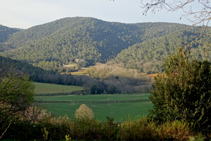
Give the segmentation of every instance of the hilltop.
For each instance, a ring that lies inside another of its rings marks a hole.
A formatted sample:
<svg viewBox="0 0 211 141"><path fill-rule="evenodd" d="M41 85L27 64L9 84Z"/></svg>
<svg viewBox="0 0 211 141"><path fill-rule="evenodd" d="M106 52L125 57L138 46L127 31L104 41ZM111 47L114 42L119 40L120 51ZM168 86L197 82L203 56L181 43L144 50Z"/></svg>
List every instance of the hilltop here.
<svg viewBox="0 0 211 141"><path fill-rule="evenodd" d="M181 24L169 23L143 23L129 24L113 22L107 22L93 18L81 17L76 17L72 18L67 18L61 19L41 25L38 25L28 29L16 31L10 34L6 34L2 43L5 47L0 47L1 52L0 53L1 56L8 57L17 60L23 61L47 70L56 70L61 69L63 65L66 65L76 63L76 60L84 60L77 63L81 66L87 66L94 65L99 62L100 63L118 64L123 67L137 69L141 72L153 73L162 71L162 64L165 57L175 52L177 47L182 46L186 46L193 41L195 42L192 45L195 50L193 52L195 58L202 59L201 57L203 52L202 48L198 49L198 47L207 47L205 46L211 42L209 36L202 36L199 40L195 41L202 30L198 27L194 27ZM210 31L209 27L205 34L208 35Z"/></svg>
<svg viewBox="0 0 211 141"><path fill-rule="evenodd" d="M10 36L7 42L8 46L12 46L15 50L11 51L6 51L0 55L9 57L13 59L22 60L39 65L41 65L38 63L49 62L53 61L59 65L63 64L67 64L74 61L76 59L81 59L85 60L83 63L84 66L88 65L92 65L98 62L103 63L113 58L124 49L137 43L140 43L147 40L151 40L153 38L163 36L178 30L185 29L185 25L178 24L160 23L149 23L127 24L122 23L108 22L92 18L74 17L76 18L65 18L41 25L36 26L28 29L17 32Z"/></svg>

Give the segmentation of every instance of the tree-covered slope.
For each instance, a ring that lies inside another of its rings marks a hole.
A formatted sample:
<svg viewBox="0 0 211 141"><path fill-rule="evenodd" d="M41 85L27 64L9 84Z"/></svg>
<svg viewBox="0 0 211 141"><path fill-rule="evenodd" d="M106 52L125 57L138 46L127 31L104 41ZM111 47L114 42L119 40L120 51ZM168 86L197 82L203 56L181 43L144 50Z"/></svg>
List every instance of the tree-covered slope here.
<svg viewBox="0 0 211 141"><path fill-rule="evenodd" d="M57 72L51 70L47 71L41 68L33 66L34 65L29 64L26 62L15 60L14 60L0 56L0 70L5 70L8 72L16 74L25 75L25 74L29 76L30 80L37 82L50 83L68 85L82 85L82 82L81 82L77 80L70 74L61 74Z"/></svg>
<svg viewBox="0 0 211 141"><path fill-rule="evenodd" d="M65 64L72 62L76 59L81 59L85 60L83 65L89 65L93 64L97 62L105 62L110 59L113 58L124 49L137 43L140 43L144 41L163 36L175 31L188 28L184 25L179 24L163 23L150 23L128 24L109 22L107 22L92 18L86 18L77 17L73 18L68 18L62 19L42 25L39 25L16 33L11 36L7 41L9 46L13 46L16 50L0 53L0 55L9 57L13 59L20 60L24 60L30 63L33 63L39 66L41 62L49 62L54 61L60 65Z"/></svg>
<svg viewBox="0 0 211 141"><path fill-rule="evenodd" d="M162 65L164 62L165 58L173 53L176 53L178 47L183 47L187 50L191 48L192 57L198 60L207 59L211 61L211 50L210 46L207 45L211 43L211 37L209 36L211 32L211 28L208 28L201 38L197 39L198 38L200 34L199 29L198 27L195 28L190 28L185 30L181 30L173 32L167 35L150 40L135 44L127 49L124 50L120 53L111 61L108 63L115 64L119 64L127 68L138 69L142 72L149 73L155 73L160 72L163 70Z"/></svg>
<svg viewBox="0 0 211 141"><path fill-rule="evenodd" d="M20 31L20 29L5 27L7 26L0 25L0 52L6 50L8 50L10 46L9 47L7 41L9 37L9 36L16 32Z"/></svg>

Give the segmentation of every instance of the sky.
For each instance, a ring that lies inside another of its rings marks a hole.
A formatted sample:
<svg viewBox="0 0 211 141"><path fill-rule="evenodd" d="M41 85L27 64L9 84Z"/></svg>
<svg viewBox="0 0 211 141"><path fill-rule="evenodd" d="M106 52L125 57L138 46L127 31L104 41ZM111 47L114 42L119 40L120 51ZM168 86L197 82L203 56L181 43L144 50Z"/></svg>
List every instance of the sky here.
<svg viewBox="0 0 211 141"><path fill-rule="evenodd" d="M181 10L176 12L169 12L165 10L161 10L155 14L148 12L147 16L143 15L143 10L141 7L141 0L81 0L0 0L1 5L0 6L0 24L6 26L14 28L19 28L26 29L34 26L39 25L60 19L68 17L91 17L99 19L106 21L126 23L131 23L154 22L164 22L179 23L191 25L191 22L185 18L180 19L183 13Z"/></svg>

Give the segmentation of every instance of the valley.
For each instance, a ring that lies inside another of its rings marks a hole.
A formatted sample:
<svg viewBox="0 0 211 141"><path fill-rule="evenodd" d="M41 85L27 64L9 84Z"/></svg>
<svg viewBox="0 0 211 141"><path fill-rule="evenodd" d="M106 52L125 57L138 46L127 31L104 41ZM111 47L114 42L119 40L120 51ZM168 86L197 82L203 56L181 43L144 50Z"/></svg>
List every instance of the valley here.
<svg viewBox="0 0 211 141"><path fill-rule="evenodd" d="M109 141L113 135L116 139L124 140L124 133L128 133L126 139L130 140L136 134L141 138L139 135L148 135L145 131L150 133L149 139L169 138L170 133L166 131L166 136L162 136L163 130L174 132L183 131L188 131L186 138L193 134L189 132L189 125L182 121L184 117L190 120L191 123L202 122L194 127L195 130L199 124L202 132L204 124L201 120L205 113L208 118L210 113L204 112L210 103L209 94L210 79L211 43L211 28L208 26L202 35L204 27L190 26L182 24L158 22L156 23L136 23L130 24L115 22L108 22L94 18L84 17L74 17L70 18L65 18L39 25L26 29L11 28L1 25L0 30L0 91L2 91L1 102L8 106L0 107L5 109L2 117L6 119L5 121L0 119L0 122L13 126L9 131L27 126L27 129L33 130L30 138L37 138L47 140L49 130L52 139L60 139L64 137L69 140L66 133L75 139L93 139L93 135ZM21 115L17 120L7 120L7 114L18 116ZM38 131L40 137L36 136L32 137ZM8 107L13 109L7 113ZM174 119L182 119L180 122ZM6 138L11 138L9 134ZM187 107L191 109L188 112ZM197 101L193 101L194 97ZM77 112L79 116L75 116Z"/></svg>

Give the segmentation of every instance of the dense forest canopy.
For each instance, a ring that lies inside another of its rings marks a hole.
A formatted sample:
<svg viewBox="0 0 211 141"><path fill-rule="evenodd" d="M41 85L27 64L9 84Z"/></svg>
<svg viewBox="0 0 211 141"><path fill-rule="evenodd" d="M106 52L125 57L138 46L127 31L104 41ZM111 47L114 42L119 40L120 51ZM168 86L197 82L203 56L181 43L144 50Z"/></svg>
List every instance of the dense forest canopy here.
<svg viewBox="0 0 211 141"><path fill-rule="evenodd" d="M11 35L16 32L20 31L20 29L5 27L7 26L0 25L0 52L1 52L5 50L12 49L11 46L8 45L7 41L10 35Z"/></svg>
<svg viewBox="0 0 211 141"><path fill-rule="evenodd" d="M31 64L42 68L46 70L57 70L61 69L63 65L74 63L76 59L82 59L81 66L88 66L93 65L99 62L101 63L118 64L124 67L132 69L137 69L141 72L153 73L162 71L162 63L165 57L176 51L176 48L180 46L191 44L193 47L193 57L199 59L205 59L201 57L205 49L210 42L209 36L210 29L208 28L204 36L197 40L195 39L201 33L201 29L197 27L188 26L180 24L168 23L146 23L128 24L113 22L107 22L93 18L77 17L72 18L65 18L41 25L35 26L31 28L8 34L6 34L2 43L4 46L0 46L0 55L6 57L27 62ZM206 56L209 58L209 49Z"/></svg>
<svg viewBox="0 0 211 141"><path fill-rule="evenodd" d="M211 39L209 35L210 35L211 30L210 29L205 32L201 38L197 39L196 39L200 34L197 28L194 29L192 29L180 30L161 37L155 38L154 39L135 44L124 50L116 56L113 60L108 63L113 64L120 64L125 67L128 68L135 69L139 69L141 73L142 72L149 73L155 73L163 71L163 69L162 65L166 57L170 56L173 53L175 53L178 47L182 47L186 48L186 50L191 48L192 57L198 60L202 60L206 59L211 60L210 47L207 45L210 44Z"/></svg>
<svg viewBox="0 0 211 141"><path fill-rule="evenodd" d="M113 58L124 49L129 48L127 47L153 38L162 36L181 29L186 29L185 25L178 24L160 23L153 23L125 24L121 23L107 22L99 20L92 18L83 18L78 17L74 18L66 18L42 25L36 26L16 33L11 36L7 41L9 46L11 46L17 50L10 51L6 51L0 55L9 57L13 59L22 60L32 63L40 67L42 61L47 62L53 61L59 65L71 63L76 59L85 59L84 66L88 65L92 65L98 62L103 63Z"/></svg>

